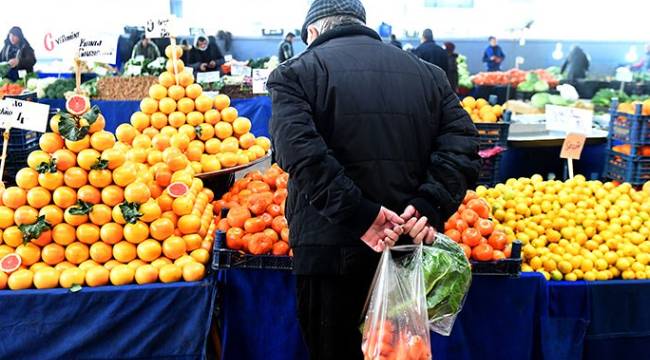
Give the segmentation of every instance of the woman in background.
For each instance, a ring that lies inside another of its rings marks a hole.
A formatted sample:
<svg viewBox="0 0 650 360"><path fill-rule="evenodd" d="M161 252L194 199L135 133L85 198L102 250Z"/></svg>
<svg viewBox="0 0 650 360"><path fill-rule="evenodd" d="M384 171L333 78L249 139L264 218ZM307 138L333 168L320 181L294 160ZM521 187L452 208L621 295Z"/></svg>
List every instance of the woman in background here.
<svg viewBox="0 0 650 360"><path fill-rule="evenodd" d="M444 45L446 51L448 55L448 72L447 70L448 79L452 88L456 92L458 92L458 84L459 78L458 71L458 67L457 63L458 55L455 51L455 44L451 42L445 42Z"/></svg>
<svg viewBox="0 0 650 360"><path fill-rule="evenodd" d="M25 39L22 31L20 27L15 26L10 29L4 42L4 46L0 52L0 62L7 62L10 67L7 77L15 82L18 78L18 70L25 70L28 72L33 72L33 68L36 61L34 51L29 42Z"/></svg>

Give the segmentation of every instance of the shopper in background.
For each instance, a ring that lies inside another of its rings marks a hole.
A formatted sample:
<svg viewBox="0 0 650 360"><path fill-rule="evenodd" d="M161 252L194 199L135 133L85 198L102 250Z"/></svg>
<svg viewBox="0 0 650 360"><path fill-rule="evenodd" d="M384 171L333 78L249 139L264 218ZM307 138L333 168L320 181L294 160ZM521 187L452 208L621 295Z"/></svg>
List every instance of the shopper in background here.
<svg viewBox="0 0 650 360"><path fill-rule="evenodd" d="M431 29L424 29L421 39L421 44L412 52L414 53L423 60L424 60L441 68L448 74L448 59L447 52L435 43Z"/></svg>
<svg viewBox="0 0 650 360"><path fill-rule="evenodd" d="M635 71L650 71L650 43L646 45L646 51L645 55L640 61L635 64L631 65L631 69Z"/></svg>
<svg viewBox="0 0 650 360"><path fill-rule="evenodd" d="M399 48L400 49L402 49L402 43L399 41L397 39L395 34L391 34L390 37L390 44L391 44Z"/></svg>
<svg viewBox="0 0 650 360"><path fill-rule="evenodd" d="M225 60L220 50L216 44L209 44L208 39L204 36L198 36L195 43L194 47L190 50L189 65L193 68L195 72L200 72L217 71L221 65L225 63Z"/></svg>
<svg viewBox="0 0 650 360"><path fill-rule="evenodd" d="M10 69L6 76L8 78L13 81L16 81L19 77L18 71L25 70L28 72L33 72L33 68L36 61L34 51L28 41L26 40L20 27L15 26L10 29L4 42L4 46L0 52L0 62L8 62Z"/></svg>
<svg viewBox="0 0 650 360"><path fill-rule="evenodd" d="M362 359L360 326L364 305L382 250L393 245L401 233L410 235L399 240L420 243L433 241L435 229L443 230L443 223L459 206L467 189L475 184L480 166L477 131L467 113L460 106L443 70L389 44L385 44L376 32L365 26L366 13L360 0L314 0L310 8L300 35L308 47L305 52L283 63L273 71L267 83L272 98L272 116L269 127L278 164L290 173L286 211L294 254L294 271L297 275L297 308L302 332L312 359Z"/></svg>
<svg viewBox="0 0 650 360"><path fill-rule="evenodd" d="M501 64L506 56L499 45L497 45L497 40L494 36L490 36L488 40L489 44L485 50L483 56L483 62L486 62L487 71L500 71Z"/></svg>
<svg viewBox="0 0 650 360"><path fill-rule="evenodd" d="M447 74L451 87L456 93L458 89L458 81L459 77L458 72L458 67L457 63L458 55L455 51L455 44L451 42L445 42L444 46L448 56L448 70Z"/></svg>
<svg viewBox="0 0 650 360"><path fill-rule="evenodd" d="M285 37L283 41L279 44L278 55L279 62L283 62L293 57L294 56L293 41L295 37L294 33L289 32Z"/></svg>
<svg viewBox="0 0 650 360"><path fill-rule="evenodd" d="M160 51L155 43L154 43L143 34L140 39L135 45L132 52L131 58L133 59L141 55L145 59L151 61L156 59L161 56Z"/></svg>
<svg viewBox="0 0 650 360"><path fill-rule="evenodd" d="M564 73L566 70L566 80L573 81L586 78L586 74L589 68L590 62L587 54L578 46L574 46L571 50L567 58L561 68L561 72Z"/></svg>

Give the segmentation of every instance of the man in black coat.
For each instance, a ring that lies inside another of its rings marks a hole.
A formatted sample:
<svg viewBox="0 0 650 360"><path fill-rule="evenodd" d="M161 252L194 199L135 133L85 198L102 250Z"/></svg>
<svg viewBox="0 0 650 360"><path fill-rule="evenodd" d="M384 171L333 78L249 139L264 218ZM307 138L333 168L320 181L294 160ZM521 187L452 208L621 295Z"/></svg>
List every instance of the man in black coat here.
<svg viewBox="0 0 650 360"><path fill-rule="evenodd" d="M436 44L433 38L433 34L431 29L424 29L421 39L421 43L413 52L421 58L421 59L439 67L447 74L448 72L448 56L446 51Z"/></svg>
<svg viewBox="0 0 650 360"><path fill-rule="evenodd" d="M224 57L215 41L212 45L205 36L200 36L196 38L195 46L190 50L189 57L189 66L193 68L195 72L219 71L220 66L225 63Z"/></svg>
<svg viewBox="0 0 650 360"><path fill-rule="evenodd" d="M267 83L272 99L272 115L270 130L277 162L290 174L286 212L290 228L290 240L294 253L294 271L297 275L298 319L312 359L362 359L360 325L365 300L382 250L393 245L403 232L401 241L432 242L436 228L442 230L443 223L459 206L468 187L473 186L479 172L478 141L476 129L451 88L443 71L393 46L383 43L377 33L365 26L365 11L359 0L314 0L300 35L309 46L306 51L280 65L271 75Z"/></svg>

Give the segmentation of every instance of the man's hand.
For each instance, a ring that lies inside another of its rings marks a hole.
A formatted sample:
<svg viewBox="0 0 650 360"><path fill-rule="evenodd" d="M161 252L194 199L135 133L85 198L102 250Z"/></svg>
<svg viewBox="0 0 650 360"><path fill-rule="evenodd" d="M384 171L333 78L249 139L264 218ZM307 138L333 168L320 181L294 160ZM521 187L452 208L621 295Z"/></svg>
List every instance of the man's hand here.
<svg viewBox="0 0 650 360"><path fill-rule="evenodd" d="M205 63L201 63L199 67L199 70L204 72L205 71L207 70L207 64Z"/></svg>
<svg viewBox="0 0 650 360"><path fill-rule="evenodd" d="M209 68L214 69L216 66L216 62L213 60L211 60L208 65Z"/></svg>
<svg viewBox="0 0 650 360"><path fill-rule="evenodd" d="M404 220L395 213L383 207L382 206L375 220L367 231L361 238L367 245L377 252L381 252L387 247L393 246L402 233L402 225L404 224Z"/></svg>
<svg viewBox="0 0 650 360"><path fill-rule="evenodd" d="M18 60L17 58L13 58L8 61L9 66L12 67L12 68L17 66L18 64Z"/></svg>
<svg viewBox="0 0 650 360"><path fill-rule="evenodd" d="M410 204L400 216L401 219L405 222L403 226L403 233L412 237L415 244L419 244L423 241L427 244L432 244L435 237L436 232L434 228L428 224L428 220L425 216L421 216L417 209Z"/></svg>

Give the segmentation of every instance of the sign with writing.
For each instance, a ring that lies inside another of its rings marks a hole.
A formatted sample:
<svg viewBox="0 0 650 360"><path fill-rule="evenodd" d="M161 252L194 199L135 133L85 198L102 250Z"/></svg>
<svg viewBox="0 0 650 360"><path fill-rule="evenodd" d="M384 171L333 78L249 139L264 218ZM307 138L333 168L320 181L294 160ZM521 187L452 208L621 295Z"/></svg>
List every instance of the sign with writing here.
<svg viewBox="0 0 650 360"><path fill-rule="evenodd" d="M591 132L593 121L593 110L589 110L553 105L546 105L545 109L546 125L547 130L562 131L566 133L573 132L577 132L585 134L589 134Z"/></svg>
<svg viewBox="0 0 650 360"><path fill-rule="evenodd" d="M104 34L100 35L88 35L82 34L82 35L79 41L79 58L83 61L97 62L110 64L114 64L116 60L118 38L113 35Z"/></svg>
<svg viewBox="0 0 650 360"><path fill-rule="evenodd" d="M197 83L211 83L218 82L220 79L220 75L219 71L211 71L209 72L201 72L197 73Z"/></svg>
<svg viewBox="0 0 650 360"><path fill-rule="evenodd" d="M585 144L586 138L585 134L573 133L569 133L565 139L562 147L560 157L566 159L579 160Z"/></svg>
<svg viewBox="0 0 650 360"><path fill-rule="evenodd" d="M253 94L264 94L268 93L266 86L271 70L267 69L254 69L252 73L252 90Z"/></svg>
<svg viewBox="0 0 650 360"><path fill-rule="evenodd" d="M224 55L224 61L227 63L231 62L233 60L233 56L231 54L228 54Z"/></svg>
<svg viewBox="0 0 650 360"><path fill-rule="evenodd" d="M49 105L31 102L17 99L6 98L0 101L0 128L15 128L40 132L46 132L49 110Z"/></svg>
<svg viewBox="0 0 650 360"><path fill-rule="evenodd" d="M616 73L615 78L617 81L626 82L631 82L633 79L633 74L631 70L627 67L620 67L616 69Z"/></svg>
<svg viewBox="0 0 650 360"><path fill-rule="evenodd" d="M145 34L147 38L167 38L174 35L172 30L173 26L173 22L171 18L168 17L164 18L155 18L147 20L145 27Z"/></svg>
<svg viewBox="0 0 650 360"><path fill-rule="evenodd" d="M252 68L248 66L236 64L231 65L231 75L234 76L251 76Z"/></svg>
<svg viewBox="0 0 650 360"><path fill-rule="evenodd" d="M75 49L81 36L80 31L72 30L74 31L48 31L43 35L41 43L42 47L37 47L38 54L44 54L44 58L55 58L72 59L75 54Z"/></svg>

